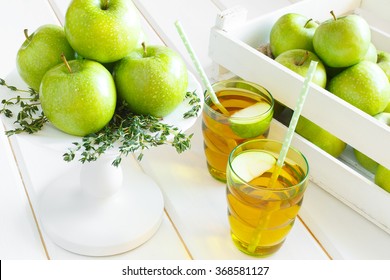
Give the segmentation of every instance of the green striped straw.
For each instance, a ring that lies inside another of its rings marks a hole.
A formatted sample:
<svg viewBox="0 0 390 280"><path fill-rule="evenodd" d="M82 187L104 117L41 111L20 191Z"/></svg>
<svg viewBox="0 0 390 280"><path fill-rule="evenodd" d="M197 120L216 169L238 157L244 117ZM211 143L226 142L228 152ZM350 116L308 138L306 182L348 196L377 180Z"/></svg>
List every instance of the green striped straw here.
<svg viewBox="0 0 390 280"><path fill-rule="evenodd" d="M282 167L286 158L286 156L290 146L295 129L308 93L310 83L314 75L318 62L316 61L311 61L307 74L302 87L301 92L298 99L287 131L276 165L277 167L271 178L270 182L269 187L272 187L276 181L280 173Z"/></svg>
<svg viewBox="0 0 390 280"><path fill-rule="evenodd" d="M292 117L284 140L282 146L278 159L276 163L276 167L273 173L268 186L270 188L272 188L280 174L283 165L288 151L290 146L293 135L299 118L309 90L309 85L314 75L318 62L316 61L311 61L310 65L303 84L299 97L295 106L294 112ZM262 232L267 226L270 220L271 213L278 209L278 205L274 205L272 209L262 213L258 223L253 233L250 243L247 248L248 252L254 253L260 241L262 236Z"/></svg>
<svg viewBox="0 0 390 280"><path fill-rule="evenodd" d="M210 96L210 98L213 103L224 115L228 116L230 115L228 111L226 109L219 101L214 91L210 82L207 77L205 72L202 67L188 39L180 22L176 20L175 25L177 30L188 52L197 71L201 78L204 85L208 91Z"/></svg>

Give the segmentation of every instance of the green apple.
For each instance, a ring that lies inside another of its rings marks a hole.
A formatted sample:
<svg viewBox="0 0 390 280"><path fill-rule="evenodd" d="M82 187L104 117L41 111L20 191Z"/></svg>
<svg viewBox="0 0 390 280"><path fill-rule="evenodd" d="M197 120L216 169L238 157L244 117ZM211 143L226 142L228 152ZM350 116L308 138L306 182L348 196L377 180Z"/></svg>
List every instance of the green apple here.
<svg viewBox="0 0 390 280"><path fill-rule="evenodd" d="M64 28L67 39L76 52L86 58L98 61L102 63L106 63L118 61L132 51L137 45L142 30L138 13L132 1L124 0L103 0L99 1L93 0L73 0L70 4L66 12Z"/></svg>
<svg viewBox="0 0 390 280"><path fill-rule="evenodd" d="M261 135L267 132L270 126L272 120L273 114L273 104L266 101L260 101L250 106L235 112L229 118L230 127L235 134L242 138L253 138Z"/></svg>
<svg viewBox="0 0 390 280"><path fill-rule="evenodd" d="M300 135L314 144L326 152L335 157L339 157L346 148L346 143L329 132L302 116L300 116L296 128L296 132Z"/></svg>
<svg viewBox="0 0 390 280"><path fill-rule="evenodd" d="M116 90L113 78L109 71L99 63L91 60L84 59L82 60L74 60L58 65L51 69L44 75L40 88L40 98L42 109L47 118L55 127L64 132L72 135L83 136L99 131L110 121L114 113L116 104Z"/></svg>
<svg viewBox="0 0 390 280"><path fill-rule="evenodd" d="M274 100L270 97L271 95L267 90L258 85L253 84L248 82L242 82L238 81L235 83L235 87L247 91L252 94L257 93L258 95L263 97L255 103L249 106L242 109L236 111L230 115L229 120L231 130L238 136L245 139L252 138L265 134L268 130L274 114L275 104Z"/></svg>
<svg viewBox="0 0 390 280"><path fill-rule="evenodd" d="M375 46L374 46L371 42L368 50L363 60L367 60L376 63L377 61L377 51ZM348 67L342 67L338 68L326 66L327 75L328 79L329 80L343 71Z"/></svg>
<svg viewBox="0 0 390 280"><path fill-rule="evenodd" d="M316 30L313 37L313 45L315 52L325 64L331 67L347 67L355 64L363 60L369 48L371 40L371 34L369 24L361 17L353 14L337 18L335 16L331 11L333 18L321 23Z"/></svg>
<svg viewBox="0 0 390 280"><path fill-rule="evenodd" d="M316 22L302 15L294 13L289 13L280 17L273 25L270 34L270 48L273 55L275 57L288 50L293 49L305 49L311 51L315 50L313 48L312 39L315 31L318 25Z"/></svg>
<svg viewBox="0 0 390 280"><path fill-rule="evenodd" d="M357 161L360 165L368 171L372 173L375 173L378 167L378 163L366 155L359 151L355 149L354 150L354 154Z"/></svg>
<svg viewBox="0 0 390 280"><path fill-rule="evenodd" d="M390 82L390 54L389 52L381 51L379 50L377 53L377 63L385 73L389 80Z"/></svg>
<svg viewBox="0 0 390 280"><path fill-rule="evenodd" d="M350 67L331 79L328 85L328 90L334 94L370 115L375 115L383 111L386 107L390 100L390 82L381 68L375 63L368 61L362 61L357 64Z"/></svg>
<svg viewBox="0 0 390 280"><path fill-rule="evenodd" d="M375 173L378 167L378 163L366 155L355 149L354 148L354 153L358 163L371 173ZM383 112L374 116L377 120L389 126L390 126L390 113L387 113Z"/></svg>
<svg viewBox="0 0 390 280"><path fill-rule="evenodd" d="M379 165L375 174L375 183L379 186L385 190L390 193L390 170L383 166L384 165Z"/></svg>
<svg viewBox="0 0 390 280"><path fill-rule="evenodd" d="M376 171L375 176L375 183L382 188L388 192L390 192L390 170L383 166L384 165L379 165ZM386 124L390 127L390 113L382 113L375 117L380 121Z"/></svg>
<svg viewBox="0 0 390 280"><path fill-rule="evenodd" d="M47 71L51 68L62 62L61 57L62 52L70 61L75 55L74 51L66 39L63 28L59 26L51 24L47 24L40 27L29 36L27 29L25 32L26 39L17 52L16 63L16 67L19 74L26 84L38 92L42 78Z"/></svg>
<svg viewBox="0 0 390 280"><path fill-rule="evenodd" d="M276 61L283 65L302 76L305 77L308 71L311 61L313 60L318 62L316 70L313 77L313 82L324 88L327 82L327 77L326 70L324 65L318 57L312 52L302 49L292 49L294 50L289 50L282 53L274 59Z"/></svg>
<svg viewBox="0 0 390 280"><path fill-rule="evenodd" d="M383 112L385 112L390 113L390 101L387 106L384 110Z"/></svg>
<svg viewBox="0 0 390 280"><path fill-rule="evenodd" d="M115 65L120 61L113 61L115 62L102 63L107 69L111 73L113 73ZM141 32L140 37L139 35L139 40L136 45L137 47L142 46L143 43L147 40L147 36L143 33L145 32Z"/></svg>
<svg viewBox="0 0 390 280"><path fill-rule="evenodd" d="M119 97L126 101L131 111L138 114L149 114L156 117L164 117L173 111L184 99L187 90L188 82L188 75L187 68L184 62L178 54L170 48L163 46L144 46L136 49L116 64L113 74Z"/></svg>
<svg viewBox="0 0 390 280"><path fill-rule="evenodd" d="M244 151L235 157L231 163L231 167L234 171L237 176L246 182L249 182L255 178L261 176L265 172L269 170L275 166L276 162L276 158L270 154L266 152L260 151Z"/></svg>

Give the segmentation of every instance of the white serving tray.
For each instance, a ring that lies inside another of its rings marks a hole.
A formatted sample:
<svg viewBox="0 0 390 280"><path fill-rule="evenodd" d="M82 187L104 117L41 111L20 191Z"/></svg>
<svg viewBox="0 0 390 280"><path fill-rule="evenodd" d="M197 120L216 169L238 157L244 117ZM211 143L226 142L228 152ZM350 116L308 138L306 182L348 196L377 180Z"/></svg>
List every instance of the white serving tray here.
<svg viewBox="0 0 390 280"><path fill-rule="evenodd" d="M316 85L312 83L302 114L306 117L346 142L349 146L345 153L338 159L333 158L297 134L292 143L306 155L310 163L312 180L326 190L390 234L390 194L374 184L372 175L357 165L351 153L351 147L355 147L375 160L390 169L390 128L358 109ZM289 12L297 12L320 22L331 17L329 11L333 10L338 15L354 12L359 14L367 20L371 27L373 44L380 50L390 51L390 18L385 12L390 4L384 0L330 0L326 1L309 0L296 3L287 7L249 21L245 21L242 10L236 8L219 16L215 27L211 29L209 52L212 59L217 66L217 74L222 74L224 68L238 76L244 79L259 83L268 89L276 99L290 108L294 108L297 99L303 82L303 78L259 52L256 48L265 43L269 42L269 33L274 22L282 15ZM278 122L274 121L269 137L283 139L286 127Z"/></svg>

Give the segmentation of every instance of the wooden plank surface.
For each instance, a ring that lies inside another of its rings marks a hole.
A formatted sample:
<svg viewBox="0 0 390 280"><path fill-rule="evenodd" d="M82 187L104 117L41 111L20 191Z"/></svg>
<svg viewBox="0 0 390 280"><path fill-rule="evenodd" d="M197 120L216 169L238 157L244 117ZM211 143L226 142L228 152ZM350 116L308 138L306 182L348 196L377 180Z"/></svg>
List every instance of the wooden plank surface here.
<svg viewBox="0 0 390 280"><path fill-rule="evenodd" d="M204 159L200 119L190 131L194 133L192 150L180 155L169 147L150 150L141 163L144 172L154 178L164 192L166 212L161 226L155 236L145 244L130 252L105 259L251 259L236 249L230 239L226 217L226 207L224 185L212 179L208 174ZM390 259L389 236L349 208L314 184L311 184L304 201L300 217L283 247L272 259L385 259ZM28 143L21 137L12 138L13 150L9 150L0 136L0 167L4 166L8 179L1 173L0 196L1 210L10 212L0 218L0 257L41 259L46 258L43 246L40 241L36 225L27 205L27 197L24 192L22 180L27 189L34 208L36 196L50 181L71 168L77 163L66 164L62 160L62 151L54 151ZM210 28L215 24L216 13L224 8L237 4L243 5L250 11L249 17L255 16L260 8L265 12L297 1L217 0L184 1L180 0L133 0L142 15L142 23L149 43L166 44L180 53L192 70L192 63L173 26L175 20L179 19L186 30L203 65L210 75L212 62L208 54ZM0 35L8 39L3 43L0 55L0 75L4 76L15 69L14 60L17 50L23 40L22 29L26 27L32 30L45 23L62 23L69 0L39 0L31 1L15 0L3 5L4 9L0 9L0 25L8 27L0 29ZM91 259L65 251L52 243L49 237L42 232L49 257L53 259ZM15 186L13 193L3 182ZM11 227L10 231L2 233L5 227ZM14 155L17 160L17 167L13 159ZM15 30L22 30L19 35Z"/></svg>
<svg viewBox="0 0 390 280"><path fill-rule="evenodd" d="M24 188L23 182L20 176L18 168L15 162L14 157L2 124L0 122L0 214L0 259L46 259L46 254L41 239L39 231L35 222L34 215L30 207L29 201Z"/></svg>
<svg viewBox="0 0 390 280"><path fill-rule="evenodd" d="M0 259L46 259L47 257L40 237L38 228L35 222L24 187L24 182L20 175L9 140L5 135L4 126L0 122L0 231ZM0 21L2 28L0 28L0 36L2 38L0 57L0 77L5 78L7 74L15 68L15 61L17 51L25 39L23 33L23 29L34 30L44 23L55 23L56 19L46 0L26 1L16 0L14 1L1 1L0 17ZM35 15L41 13L40 18Z"/></svg>
<svg viewBox="0 0 390 280"><path fill-rule="evenodd" d="M249 0L213 0L214 3L222 10L238 6L246 7L248 19L254 18L262 14L265 14L271 12L276 9L279 9L286 6L291 5L292 1L284 0L273 0L271 4L269 0L255 0L257 1Z"/></svg>

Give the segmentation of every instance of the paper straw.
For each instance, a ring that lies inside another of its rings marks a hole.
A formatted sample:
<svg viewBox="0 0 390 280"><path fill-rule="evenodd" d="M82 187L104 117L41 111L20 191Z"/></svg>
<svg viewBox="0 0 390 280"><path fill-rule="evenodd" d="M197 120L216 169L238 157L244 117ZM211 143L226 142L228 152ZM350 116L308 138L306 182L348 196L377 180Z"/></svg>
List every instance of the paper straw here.
<svg viewBox="0 0 390 280"><path fill-rule="evenodd" d="M276 164L277 167L271 178L270 182L269 187L272 187L276 181L279 175L284 162L291 143L293 135L307 96L309 89L309 85L314 75L318 62L316 61L311 61L309 68L300 93L299 97L295 106L294 112L290 121L290 123L278 158Z"/></svg>
<svg viewBox="0 0 390 280"><path fill-rule="evenodd" d="M208 91L212 102L224 115L228 116L230 115L228 111L226 109L219 101L214 91L210 82L207 77L205 72L202 67L188 39L180 22L176 20L175 25L177 30L188 52L197 71L201 78L204 85Z"/></svg>
<svg viewBox="0 0 390 280"><path fill-rule="evenodd" d="M309 85L314 75L318 62L316 61L311 61L310 65L299 96L297 102L295 106L294 112L292 117L284 140L282 146L278 159L276 163L276 167L273 173L268 186L270 188L272 188L280 174L283 165L297 124L299 118L309 90ZM259 220L259 222L256 227L252 236L251 241L247 249L249 252L254 253L258 244L261 240L262 232L269 222L271 217L271 213L279 209L279 205L275 203L269 207L273 207L261 213Z"/></svg>

